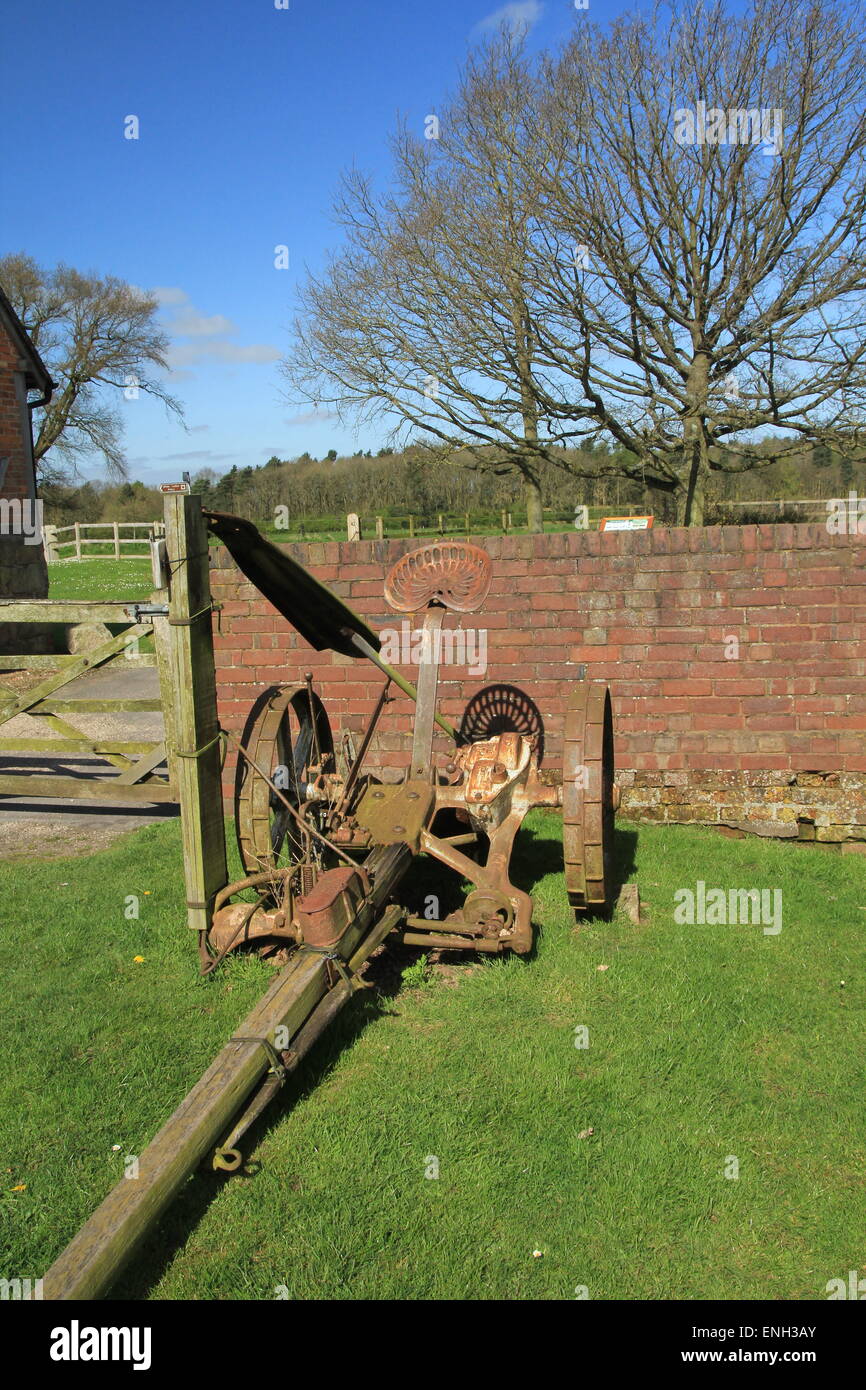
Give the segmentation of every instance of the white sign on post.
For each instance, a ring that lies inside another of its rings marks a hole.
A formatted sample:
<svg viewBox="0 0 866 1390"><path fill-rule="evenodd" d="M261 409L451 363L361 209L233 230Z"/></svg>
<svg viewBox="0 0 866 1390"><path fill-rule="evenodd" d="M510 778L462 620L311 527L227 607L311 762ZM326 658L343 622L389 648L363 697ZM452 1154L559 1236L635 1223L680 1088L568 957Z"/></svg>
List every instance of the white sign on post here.
<svg viewBox="0 0 866 1390"><path fill-rule="evenodd" d="M599 527L600 531L620 531L643 530L652 528L654 518L651 514L642 516L622 517L604 517L600 522Z"/></svg>

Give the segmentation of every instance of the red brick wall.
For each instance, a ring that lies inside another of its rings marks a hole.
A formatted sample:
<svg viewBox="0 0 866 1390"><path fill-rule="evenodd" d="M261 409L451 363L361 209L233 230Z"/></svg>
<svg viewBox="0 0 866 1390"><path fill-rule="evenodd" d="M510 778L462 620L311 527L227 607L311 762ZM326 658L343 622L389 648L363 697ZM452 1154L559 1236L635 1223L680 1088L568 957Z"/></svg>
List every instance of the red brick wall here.
<svg viewBox="0 0 866 1390"><path fill-rule="evenodd" d="M33 476L30 458L29 421L23 413L16 392L19 351L0 322L0 459L9 458L0 494L3 499L30 499L33 495ZM48 576L42 543L26 543L22 536L13 532L10 521L4 518L0 522L0 597L27 598L44 598L48 591ZM34 650L50 650L45 630L31 625L5 623L0 634L0 650L19 652ZM32 524L32 515L28 513L28 525Z"/></svg>
<svg viewBox="0 0 866 1390"><path fill-rule="evenodd" d="M608 681L613 694L618 773L626 808L657 819L706 821L731 825L762 823L770 832L835 841L866 838L866 536L829 534L820 524L482 538L493 562L493 584L481 613L463 615L463 626L487 629L488 669L482 678L450 667L443 672L440 707L456 723L472 693L496 680L517 685L538 705L545 721L545 767L560 766L564 699L581 663L588 678ZM335 730L361 730L383 681L371 664L313 651L240 575L223 549L212 573L214 597L224 605L215 637L221 719L238 733L255 696L265 687L314 673ZM377 628L400 628L401 617L387 609L382 596L383 575L408 544L394 541L291 546L286 548ZM373 761L383 771L405 766L411 723L410 706L402 695L383 718Z"/></svg>
<svg viewBox="0 0 866 1390"><path fill-rule="evenodd" d="M31 493L26 442L22 435L20 405L15 392L15 373L17 369L18 352L0 322L0 459L10 457L1 491L4 497L27 497Z"/></svg>

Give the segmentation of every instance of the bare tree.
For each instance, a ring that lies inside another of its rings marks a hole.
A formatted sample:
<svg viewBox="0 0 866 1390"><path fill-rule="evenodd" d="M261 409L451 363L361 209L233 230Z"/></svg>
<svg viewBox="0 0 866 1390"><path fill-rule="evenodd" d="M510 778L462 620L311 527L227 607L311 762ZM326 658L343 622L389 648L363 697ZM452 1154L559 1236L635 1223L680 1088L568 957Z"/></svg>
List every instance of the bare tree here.
<svg viewBox="0 0 866 1390"><path fill-rule="evenodd" d="M34 452L42 480L56 479L75 470L78 458L95 453L103 455L110 478L126 477L122 445L123 420L105 389L148 394L161 400L180 419L183 408L151 373L151 368L166 369L169 339L155 322L158 300L114 277L81 273L62 264L50 272L43 269L23 253L0 258L0 282L58 386L49 405L39 412ZM61 465L48 466L46 456L52 448Z"/></svg>
<svg viewBox="0 0 866 1390"><path fill-rule="evenodd" d="M547 180L544 215L538 221L531 280L536 358L564 384L546 406L595 436L600 427L634 455L624 471L674 495L679 523L701 523L710 471L737 472L779 461L785 451L763 452L753 432L783 431L792 455L816 440L863 459L866 394L866 238L863 231L866 202L866 63L861 16L846 0L755 0L747 14L733 15L719 2L617 20L607 34L584 22L559 58L546 60L544 120L556 131L574 133L573 157Z"/></svg>
<svg viewBox="0 0 866 1390"><path fill-rule="evenodd" d="M564 157L562 131L533 119L540 97L536 67L526 56L522 37L504 32L470 58L454 101L439 115L428 117L427 138L416 138L403 126L393 142L395 192L376 198L367 179L355 172L345 179L336 212L347 242L321 277L310 276L302 290L294 343L284 368L294 398L334 408L345 418L384 417L392 426L393 444L414 440L426 444L430 460L455 458L483 472L517 473L522 477L531 530L543 526L539 466L545 459L566 466L564 447L583 427L543 409L555 386L536 356L535 313L528 296L526 265L543 188ZM536 142L550 131L556 143L546 148Z"/></svg>

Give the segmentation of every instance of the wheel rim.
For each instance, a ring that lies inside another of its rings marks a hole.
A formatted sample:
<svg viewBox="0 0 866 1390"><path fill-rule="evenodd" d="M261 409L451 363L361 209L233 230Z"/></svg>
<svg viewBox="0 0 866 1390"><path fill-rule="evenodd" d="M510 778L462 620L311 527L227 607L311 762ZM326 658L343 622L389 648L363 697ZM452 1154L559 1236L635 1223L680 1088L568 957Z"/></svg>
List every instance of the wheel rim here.
<svg viewBox="0 0 866 1390"><path fill-rule="evenodd" d="M611 701L608 687L598 682L579 683L569 698L565 724L565 750L563 770L563 840L566 886L570 904L577 914L609 911L612 899L614 860L614 753Z"/></svg>

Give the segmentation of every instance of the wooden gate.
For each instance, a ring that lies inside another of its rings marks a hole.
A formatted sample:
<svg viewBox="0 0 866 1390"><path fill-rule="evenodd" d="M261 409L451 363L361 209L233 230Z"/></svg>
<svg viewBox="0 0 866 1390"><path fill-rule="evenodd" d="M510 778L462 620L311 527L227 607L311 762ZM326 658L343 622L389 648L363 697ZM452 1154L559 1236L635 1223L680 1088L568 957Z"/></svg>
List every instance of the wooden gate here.
<svg viewBox="0 0 866 1390"><path fill-rule="evenodd" d="M161 583L146 602L57 602L50 600L0 600L0 624L101 624L122 629L82 655L0 655L0 753L70 754L99 759L118 770L115 775L74 777L51 774L0 773L0 796L86 799L112 805L180 803L189 926L196 930L208 929L214 896L227 882L225 839L221 787L221 741L217 714L207 536L199 497L175 494L165 497L165 541L159 543L164 562ZM159 669L159 698L70 698L64 687L89 671L134 667ZM92 713L154 712L162 710L165 737L157 742L111 740L84 733L72 722L76 716ZM19 694L2 685L3 670L51 668L48 678ZM3 737L3 725L19 714L34 720L33 737ZM127 654L152 635L155 650L129 661Z"/></svg>

